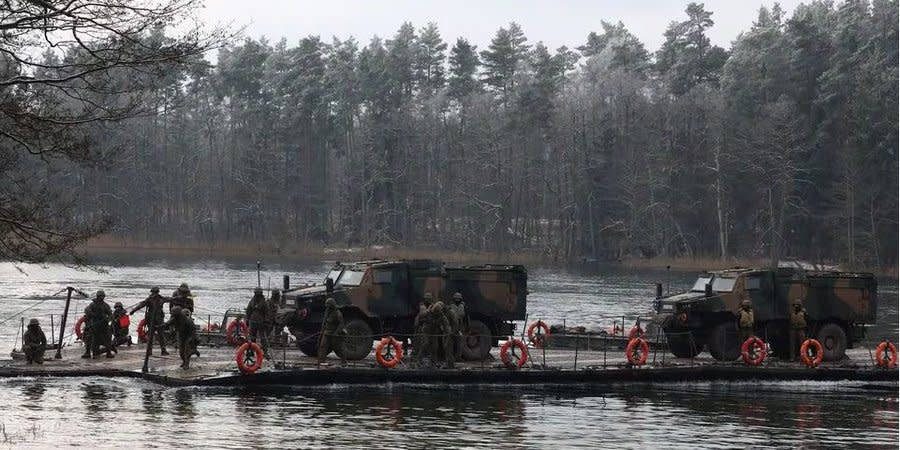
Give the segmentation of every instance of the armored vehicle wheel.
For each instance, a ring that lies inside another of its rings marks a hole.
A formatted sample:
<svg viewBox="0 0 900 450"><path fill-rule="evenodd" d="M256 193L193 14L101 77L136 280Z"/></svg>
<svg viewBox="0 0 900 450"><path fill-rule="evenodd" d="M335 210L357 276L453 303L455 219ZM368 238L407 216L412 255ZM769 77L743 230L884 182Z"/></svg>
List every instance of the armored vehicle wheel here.
<svg viewBox="0 0 900 450"><path fill-rule="evenodd" d="M691 358L696 356L702 351L704 346L703 342L695 338L692 340L692 335L686 333L683 334L666 335L668 346L672 354L679 358Z"/></svg>
<svg viewBox="0 0 900 450"><path fill-rule="evenodd" d="M362 360L371 352L373 345L374 338L372 329L365 321L358 319L351 319L346 322L345 327L347 334L343 338L341 344L337 347L344 358L348 360Z"/></svg>
<svg viewBox="0 0 900 450"><path fill-rule="evenodd" d="M847 339L846 334L842 327L834 323L827 323L820 328L816 338L823 346L823 357L824 361L837 361L843 358L847 347Z"/></svg>
<svg viewBox="0 0 900 450"><path fill-rule="evenodd" d="M464 337L461 351L462 355L465 360L475 361L484 359L489 355L492 345L492 338L490 328L485 324L478 320L471 320L468 330Z"/></svg>
<svg viewBox="0 0 900 450"><path fill-rule="evenodd" d="M736 328L734 322L728 321L716 325L712 330L707 344L711 355L717 360L722 361L735 361L740 355L740 345Z"/></svg>

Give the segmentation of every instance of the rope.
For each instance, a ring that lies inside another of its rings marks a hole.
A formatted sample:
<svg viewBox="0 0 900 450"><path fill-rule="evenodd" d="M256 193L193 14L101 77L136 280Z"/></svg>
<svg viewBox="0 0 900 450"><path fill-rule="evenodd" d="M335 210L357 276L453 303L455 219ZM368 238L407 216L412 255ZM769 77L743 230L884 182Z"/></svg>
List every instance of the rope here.
<svg viewBox="0 0 900 450"><path fill-rule="evenodd" d="M45 299L34 304L16 313L1 321L0 320L0 325L1 325L21 315L29 310L30 310L44 303L51 299Z"/></svg>

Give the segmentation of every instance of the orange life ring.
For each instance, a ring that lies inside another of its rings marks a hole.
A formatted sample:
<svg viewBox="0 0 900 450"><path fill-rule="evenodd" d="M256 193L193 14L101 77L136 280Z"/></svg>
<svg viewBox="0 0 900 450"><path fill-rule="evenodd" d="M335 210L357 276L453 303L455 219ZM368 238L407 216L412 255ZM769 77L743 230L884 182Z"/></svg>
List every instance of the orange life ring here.
<svg viewBox="0 0 900 450"><path fill-rule="evenodd" d="M86 319L86 316L81 316L76 322L74 326L74 331L78 339L82 339L83 337L84 328L84 323Z"/></svg>
<svg viewBox="0 0 900 450"><path fill-rule="evenodd" d="M754 366L758 366L766 359L766 346L764 341L756 336L752 336L745 340L741 347L741 355L745 364ZM755 356L751 357L750 354L752 348Z"/></svg>
<svg viewBox="0 0 900 450"><path fill-rule="evenodd" d="M385 368L392 368L396 366L401 362L403 355L403 348L401 343L392 336L388 337L384 337L375 347L376 360L378 364ZM387 346L388 350L388 354L384 354L383 351ZM390 353L390 348L393 347L393 354Z"/></svg>
<svg viewBox="0 0 900 450"><path fill-rule="evenodd" d="M875 356L875 361L877 366L887 368L892 368L896 366L898 359L897 347L891 341L883 341L876 347ZM885 358L885 352L890 352L889 358Z"/></svg>
<svg viewBox="0 0 900 450"><path fill-rule="evenodd" d="M813 368L818 366L823 361L824 351L822 344L818 341L814 339L807 339L802 344L800 349L801 359L807 367ZM815 354L811 357L809 353L810 347L813 347Z"/></svg>
<svg viewBox="0 0 900 450"><path fill-rule="evenodd" d="M149 331L149 328L146 323L146 319L141 319L137 325L137 329L138 341L142 343L147 341L147 335Z"/></svg>
<svg viewBox="0 0 900 450"><path fill-rule="evenodd" d="M628 336L629 341L634 339L637 338L643 338L644 334L643 330L640 326L636 325L630 329Z"/></svg>
<svg viewBox="0 0 900 450"><path fill-rule="evenodd" d="M630 340L625 349L625 355L630 364L636 366L641 366L645 364L649 353L649 343L644 339L639 337Z"/></svg>
<svg viewBox="0 0 900 450"><path fill-rule="evenodd" d="M526 344L522 341L518 339L510 339L501 346L500 351L501 360L506 367L511 369L522 368L528 359L528 352ZM514 362L510 355L512 346L515 346L519 351L519 355Z"/></svg>
<svg viewBox="0 0 900 450"><path fill-rule="evenodd" d="M247 323L239 319L235 319L229 323L226 329L226 334L228 345L237 346L242 342L246 340L245 338L249 333L249 329ZM239 329L236 334L236 328L240 328Z"/></svg>
<svg viewBox="0 0 900 450"><path fill-rule="evenodd" d="M239 371L244 374L252 374L262 367L264 354L262 348L257 343L246 341L236 350L235 358ZM253 355L248 358L247 351L252 351Z"/></svg>
<svg viewBox="0 0 900 450"><path fill-rule="evenodd" d="M527 332L528 339L531 344L538 348L543 347L548 336L550 336L550 327L543 321L540 320L533 323L528 327ZM537 328L543 329L543 333L536 332Z"/></svg>

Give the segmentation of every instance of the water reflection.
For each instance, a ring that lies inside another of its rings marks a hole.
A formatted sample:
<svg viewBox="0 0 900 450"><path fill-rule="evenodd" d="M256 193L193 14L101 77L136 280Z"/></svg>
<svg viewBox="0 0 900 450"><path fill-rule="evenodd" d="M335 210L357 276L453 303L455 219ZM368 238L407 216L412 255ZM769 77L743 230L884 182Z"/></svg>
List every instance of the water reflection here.
<svg viewBox="0 0 900 450"><path fill-rule="evenodd" d="M183 388L175 389L173 403L174 401L174 406L173 410L176 417L182 419L193 419L196 415L194 393L193 389Z"/></svg>
<svg viewBox="0 0 900 450"><path fill-rule="evenodd" d="M141 400L144 414L150 419L156 419L162 415L165 411L163 404L163 396L164 390L157 388L145 388L140 391Z"/></svg>

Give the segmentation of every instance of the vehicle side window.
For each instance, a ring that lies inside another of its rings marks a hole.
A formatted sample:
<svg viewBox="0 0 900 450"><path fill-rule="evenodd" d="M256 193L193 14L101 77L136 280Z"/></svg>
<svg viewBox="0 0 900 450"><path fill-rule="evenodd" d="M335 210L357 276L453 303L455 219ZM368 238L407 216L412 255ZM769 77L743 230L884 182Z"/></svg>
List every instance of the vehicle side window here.
<svg viewBox="0 0 900 450"><path fill-rule="evenodd" d="M392 270L374 270L374 284L388 284L392 283Z"/></svg>
<svg viewBox="0 0 900 450"><path fill-rule="evenodd" d="M761 285L761 278L759 277L748 277L745 282L745 289L748 290L756 290L760 289Z"/></svg>

